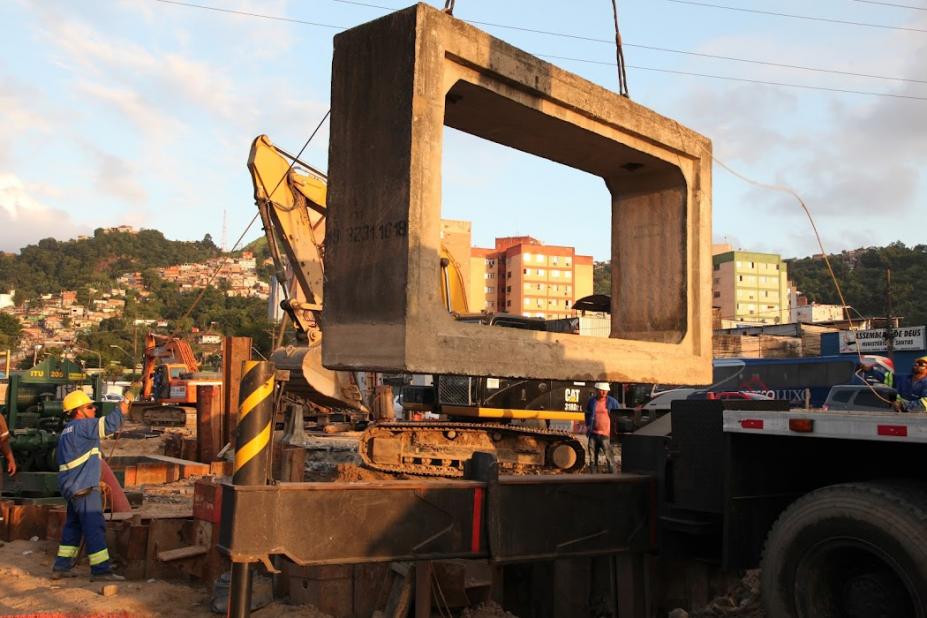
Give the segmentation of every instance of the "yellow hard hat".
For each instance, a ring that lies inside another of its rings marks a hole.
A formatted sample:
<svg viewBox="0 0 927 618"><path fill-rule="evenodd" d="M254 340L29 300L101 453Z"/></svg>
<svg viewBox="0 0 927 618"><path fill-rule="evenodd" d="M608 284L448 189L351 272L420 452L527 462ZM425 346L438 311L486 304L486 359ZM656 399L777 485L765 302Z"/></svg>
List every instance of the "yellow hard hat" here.
<svg viewBox="0 0 927 618"><path fill-rule="evenodd" d="M66 412L70 412L85 405L93 403L87 394L81 390L75 390L65 396L62 403L63 409Z"/></svg>

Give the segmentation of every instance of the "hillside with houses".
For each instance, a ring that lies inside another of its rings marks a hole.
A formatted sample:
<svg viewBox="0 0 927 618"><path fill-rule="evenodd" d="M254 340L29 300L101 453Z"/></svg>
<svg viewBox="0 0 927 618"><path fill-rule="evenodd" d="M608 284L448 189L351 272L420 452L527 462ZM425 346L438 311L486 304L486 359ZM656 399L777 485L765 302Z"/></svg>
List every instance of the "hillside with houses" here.
<svg viewBox="0 0 927 618"><path fill-rule="evenodd" d="M189 333L195 340L205 337L210 344L229 324L263 323L270 286L261 276L255 253L248 250L225 255L207 238L197 243L165 240L160 232L123 227L100 231L94 236L63 242L47 239L23 249L19 254L0 256L0 353L9 348L14 366L27 366L46 354L61 353L84 359L91 366L105 365L109 359L131 367L135 363L127 356L138 356L139 334L149 329ZM208 289L192 312L187 310L203 289ZM138 244L139 240L149 243L145 251ZM56 260L62 263L61 268L53 268ZM28 282L23 273L35 276ZM120 265L131 267L119 273ZM169 257L176 254L175 264Z"/></svg>

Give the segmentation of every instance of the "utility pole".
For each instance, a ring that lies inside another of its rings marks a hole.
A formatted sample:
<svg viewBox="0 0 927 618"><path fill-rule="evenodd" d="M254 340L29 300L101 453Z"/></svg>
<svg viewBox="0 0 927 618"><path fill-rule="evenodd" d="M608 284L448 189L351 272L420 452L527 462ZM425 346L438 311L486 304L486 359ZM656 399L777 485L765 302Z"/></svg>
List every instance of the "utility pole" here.
<svg viewBox="0 0 927 618"><path fill-rule="evenodd" d="M132 369L133 375L138 362L137 349L137 333L138 319L136 314L136 318L132 321L134 322L133 331L133 348L132 365Z"/></svg>
<svg viewBox="0 0 927 618"><path fill-rule="evenodd" d="M894 340L896 336L897 323L893 315L891 284L891 269L886 267L885 274L885 289L886 319L885 338L887 341L887 353L889 358L894 362Z"/></svg>

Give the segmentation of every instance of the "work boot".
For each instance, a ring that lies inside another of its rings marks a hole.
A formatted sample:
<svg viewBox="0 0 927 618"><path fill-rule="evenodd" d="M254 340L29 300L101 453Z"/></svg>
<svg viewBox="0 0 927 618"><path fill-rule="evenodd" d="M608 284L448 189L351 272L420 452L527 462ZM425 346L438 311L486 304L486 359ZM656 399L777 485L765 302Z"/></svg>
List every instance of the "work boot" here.
<svg viewBox="0 0 927 618"><path fill-rule="evenodd" d="M65 578L73 578L78 575L72 570L53 570L51 577L52 580L57 580Z"/></svg>
<svg viewBox="0 0 927 618"><path fill-rule="evenodd" d="M108 572L100 574L92 575L91 574L90 581L94 582L103 581L116 582L121 581L125 581L125 577L117 574L113 572Z"/></svg>

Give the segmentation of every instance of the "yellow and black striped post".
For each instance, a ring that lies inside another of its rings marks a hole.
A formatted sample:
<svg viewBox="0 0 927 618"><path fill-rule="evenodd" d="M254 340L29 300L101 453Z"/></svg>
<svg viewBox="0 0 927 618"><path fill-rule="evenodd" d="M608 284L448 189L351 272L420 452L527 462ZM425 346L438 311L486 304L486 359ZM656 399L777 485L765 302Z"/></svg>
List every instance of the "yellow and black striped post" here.
<svg viewBox="0 0 927 618"><path fill-rule="evenodd" d="M239 396L239 411L236 436L236 444L233 479L233 485L262 485L266 483L272 433L274 381L275 369L273 363L265 361L244 361Z"/></svg>
<svg viewBox="0 0 927 618"><path fill-rule="evenodd" d="M233 479L233 485L266 485L271 453L271 439L273 432L273 412L275 367L273 363L264 361L245 361L242 365L242 373L239 396L239 411L237 427ZM232 562L228 616L235 618L245 618L250 615L251 587L251 573L249 563Z"/></svg>

